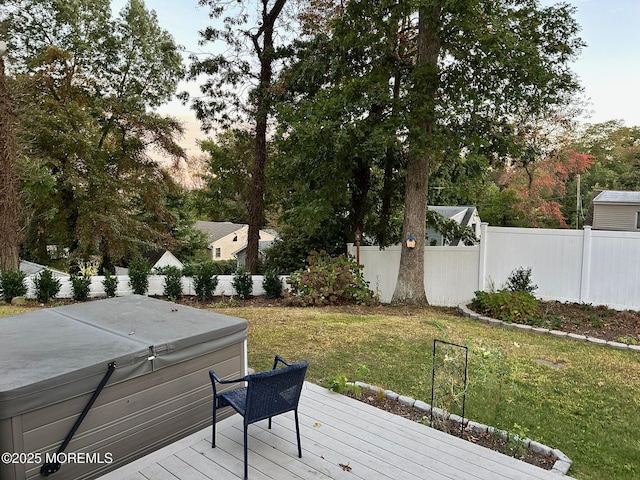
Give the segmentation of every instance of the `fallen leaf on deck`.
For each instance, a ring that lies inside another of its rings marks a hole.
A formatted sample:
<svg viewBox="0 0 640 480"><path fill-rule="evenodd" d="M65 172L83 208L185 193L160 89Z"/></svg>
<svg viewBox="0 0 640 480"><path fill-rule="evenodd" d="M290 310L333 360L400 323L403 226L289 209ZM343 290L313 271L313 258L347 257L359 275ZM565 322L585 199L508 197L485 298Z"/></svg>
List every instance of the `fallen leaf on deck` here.
<svg viewBox="0 0 640 480"><path fill-rule="evenodd" d="M315 428L318 428L322 426L322 424L318 422L317 421L314 425Z"/></svg>
<svg viewBox="0 0 640 480"><path fill-rule="evenodd" d="M346 465L341 463L338 465L345 471L349 472L353 469L347 464Z"/></svg>

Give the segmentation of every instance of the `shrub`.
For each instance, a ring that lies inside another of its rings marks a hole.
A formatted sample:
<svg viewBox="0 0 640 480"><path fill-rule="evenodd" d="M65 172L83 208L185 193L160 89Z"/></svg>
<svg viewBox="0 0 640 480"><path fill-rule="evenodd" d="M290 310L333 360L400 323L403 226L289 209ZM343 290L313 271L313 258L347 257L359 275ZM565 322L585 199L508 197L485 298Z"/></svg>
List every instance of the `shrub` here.
<svg viewBox="0 0 640 480"><path fill-rule="evenodd" d="M347 303L369 304L376 302L373 293L369 288L369 284L362 277L362 267L357 265L354 258L343 255L333 258L325 252L312 252L308 258L308 266L304 269L295 272L287 278L287 283L291 285L292 294L304 305L321 305Z"/></svg>
<svg viewBox="0 0 640 480"><path fill-rule="evenodd" d="M525 291L517 291L499 290L494 292L475 291L476 296L472 302L472 306L475 310L497 319L509 322L528 323L535 322L540 314L540 302L531 294Z"/></svg>
<svg viewBox="0 0 640 480"><path fill-rule="evenodd" d="M106 269L104 272L104 278L102 282L103 287L107 297L115 297L116 295L118 283L118 278L116 275L112 276Z"/></svg>
<svg viewBox="0 0 640 480"><path fill-rule="evenodd" d="M276 270L269 270L265 273L262 285L265 291L266 298L278 298L282 297L283 286L281 280L277 274Z"/></svg>
<svg viewBox="0 0 640 480"><path fill-rule="evenodd" d="M205 261L193 267L192 274L196 296L199 301L203 301L210 300L214 296L218 283L218 277L215 273L215 266L213 261Z"/></svg>
<svg viewBox="0 0 640 480"><path fill-rule="evenodd" d="M531 276L531 268L523 269L525 268L521 267L513 271L512 271L507 280L506 289L513 292L517 292L522 291L531 294L539 287L532 283Z"/></svg>
<svg viewBox="0 0 640 480"><path fill-rule="evenodd" d="M163 294L170 300L175 300L179 298L183 295L182 284L182 271L178 267L172 266L168 266L163 268L163 273L165 277Z"/></svg>
<svg viewBox="0 0 640 480"><path fill-rule="evenodd" d="M84 301L89 297L91 280L91 276L84 274L80 275L74 274L70 276L72 291L72 296L75 301Z"/></svg>
<svg viewBox="0 0 640 480"><path fill-rule="evenodd" d="M147 260L141 257L135 257L132 261L129 267L129 284L134 294L143 295L147 293L149 286L149 278L151 271L151 265Z"/></svg>
<svg viewBox="0 0 640 480"><path fill-rule="evenodd" d="M250 298L253 290L253 282L252 275L243 267L239 267L236 271L233 279L232 284L237 294L240 299L245 299Z"/></svg>
<svg viewBox="0 0 640 480"><path fill-rule="evenodd" d="M52 298L56 297L61 288L61 284L60 280L54 277L52 272L47 267L34 277L34 284L37 301L43 303L47 303Z"/></svg>
<svg viewBox="0 0 640 480"><path fill-rule="evenodd" d="M25 283L25 279L26 275L21 271L16 269L17 270L10 270L0 273L0 292L7 303L11 302L13 298L26 295L28 289Z"/></svg>

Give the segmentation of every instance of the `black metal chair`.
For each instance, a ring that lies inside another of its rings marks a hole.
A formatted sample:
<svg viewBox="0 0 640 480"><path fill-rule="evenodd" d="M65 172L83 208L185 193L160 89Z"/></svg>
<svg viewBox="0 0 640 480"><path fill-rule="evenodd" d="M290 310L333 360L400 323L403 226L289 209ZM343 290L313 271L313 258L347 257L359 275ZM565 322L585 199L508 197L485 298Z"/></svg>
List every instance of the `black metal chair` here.
<svg viewBox="0 0 640 480"><path fill-rule="evenodd" d="M298 416L298 405L307 368L309 362L290 363L276 355L274 360L273 369L265 372L251 374L241 378L226 380L220 379L213 370L209 371L213 389L212 449L216 447L216 423L217 409L230 406L244 418L244 478L248 479L247 446L247 437L248 425L264 419L269 419L268 428L271 429L271 418L290 411L294 412L299 458L302 457ZM218 393L216 384L226 384L246 382L246 386ZM277 368L280 362L284 367Z"/></svg>

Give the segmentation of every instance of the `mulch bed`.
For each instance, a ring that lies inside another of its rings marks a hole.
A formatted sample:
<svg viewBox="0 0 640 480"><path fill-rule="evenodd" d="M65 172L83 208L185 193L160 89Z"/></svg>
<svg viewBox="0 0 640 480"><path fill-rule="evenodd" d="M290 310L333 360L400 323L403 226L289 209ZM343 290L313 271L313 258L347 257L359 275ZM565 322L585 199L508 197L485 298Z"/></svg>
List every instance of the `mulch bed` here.
<svg viewBox="0 0 640 480"><path fill-rule="evenodd" d="M551 470L555 462L555 458L550 455L545 456L522 448L515 452L511 451L509 443L506 439L497 435L475 432L468 429L464 429L462 437L465 440L479 445L505 454L547 470ZM348 389L343 392L345 395L386 411L403 417L422 424L429 425L429 415L423 411L414 407L409 407L401 404L397 401L386 398L380 398L367 392L363 392L357 393ZM451 421L447 421L441 425L441 430L452 435L460 436L460 424Z"/></svg>

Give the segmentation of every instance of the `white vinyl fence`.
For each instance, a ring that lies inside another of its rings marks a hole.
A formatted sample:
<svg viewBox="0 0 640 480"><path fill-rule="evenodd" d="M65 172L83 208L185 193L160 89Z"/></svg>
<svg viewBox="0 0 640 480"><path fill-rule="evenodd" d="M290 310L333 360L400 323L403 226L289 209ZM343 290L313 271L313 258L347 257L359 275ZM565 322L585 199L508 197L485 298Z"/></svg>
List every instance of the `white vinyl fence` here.
<svg viewBox="0 0 640 480"><path fill-rule="evenodd" d="M230 296L237 295L232 285L233 275L219 275L217 287L215 291L215 295L223 295ZM151 275L149 278L149 287L147 295L154 296L162 296L164 291L164 281L165 277L161 275ZM90 293L90 297L98 297L105 296L104 288L102 283L105 277L101 276L95 276L91 278ZM119 275L118 278L117 296L122 296L134 294L129 284L129 279L128 275ZM61 289L56 298L72 298L71 280L67 277L59 277L61 285ZM264 295L264 289L262 285L264 276L253 275L253 290L252 295ZM182 277L183 295L195 295L192 277ZM27 298L34 298L36 295L32 277L27 277L25 280L28 288Z"/></svg>
<svg viewBox="0 0 640 480"><path fill-rule="evenodd" d="M469 247L425 247L425 287L428 300L432 305L451 306L470 301L476 291L502 288L511 272L521 267L531 269L533 283L538 285L535 295L541 299L589 303L619 309L640 310L640 233L593 230L589 227L579 230L492 227L482 224L481 245ZM364 275L373 290L377 290L382 302L389 302L395 289L400 257L400 246L389 247L383 250L375 247L360 247L360 262L364 267ZM356 247L350 244L348 252L356 256Z"/></svg>

